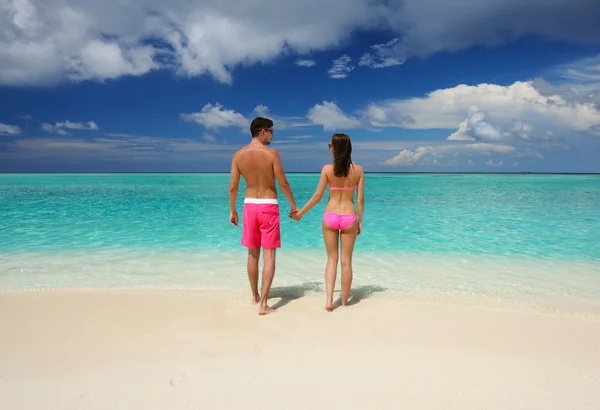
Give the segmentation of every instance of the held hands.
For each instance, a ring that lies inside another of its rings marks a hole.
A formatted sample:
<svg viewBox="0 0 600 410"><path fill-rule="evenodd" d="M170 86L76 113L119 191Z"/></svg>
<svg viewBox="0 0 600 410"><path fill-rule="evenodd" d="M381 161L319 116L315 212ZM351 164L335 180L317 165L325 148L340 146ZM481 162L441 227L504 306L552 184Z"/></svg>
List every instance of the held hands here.
<svg viewBox="0 0 600 410"><path fill-rule="evenodd" d="M296 207L292 207L292 208L289 215L290 218L296 221L300 221L301 217L302 219L303 213Z"/></svg>
<svg viewBox="0 0 600 410"><path fill-rule="evenodd" d="M359 221L357 225L357 235L360 235L362 231L362 222Z"/></svg>

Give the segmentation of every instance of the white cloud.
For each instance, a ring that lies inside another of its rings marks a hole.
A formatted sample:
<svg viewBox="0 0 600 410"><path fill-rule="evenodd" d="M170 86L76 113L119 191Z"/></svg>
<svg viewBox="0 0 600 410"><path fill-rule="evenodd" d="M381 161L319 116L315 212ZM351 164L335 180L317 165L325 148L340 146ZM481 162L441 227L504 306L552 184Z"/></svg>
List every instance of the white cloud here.
<svg viewBox="0 0 600 410"><path fill-rule="evenodd" d="M394 126L415 129L446 128L459 128L448 138L453 139L490 141L495 140L511 140L517 137L523 139L547 139L549 129L573 132L588 132L600 124L600 112L594 105L567 101L558 95L543 95L529 82L516 82L508 87L492 84L480 84L476 86L461 85L451 88L435 90L422 98L386 101L368 106L363 112L365 120L373 126Z"/></svg>
<svg viewBox="0 0 600 410"><path fill-rule="evenodd" d="M255 116L267 117L269 113L269 108L266 106L261 104L261 105L256 106L253 111L253 114L257 115Z"/></svg>
<svg viewBox="0 0 600 410"><path fill-rule="evenodd" d="M471 113L467 119L459 124L458 130L450 135L447 139L450 140L471 140L494 141L499 141L503 138L501 133L490 124L484 121L485 114L476 110Z"/></svg>
<svg viewBox="0 0 600 410"><path fill-rule="evenodd" d="M98 2L93 0L1 0L0 9L0 84L14 85L43 84L55 82L116 78L123 75L141 75L157 69L168 69L182 76L210 75L219 82L231 84L233 80L232 72L238 65L268 62L291 51L300 54L322 50L338 45L351 29L369 28L375 23L379 11L366 1L358 0L349 5L345 0L332 0L324 4L317 0L282 5L274 0L259 0L250 6L241 0L190 2L186 0L173 0L167 3L157 0L129 0L125 2ZM269 21L269 24L256 24L257 21Z"/></svg>
<svg viewBox="0 0 600 410"><path fill-rule="evenodd" d="M488 166L492 166L496 167L497 166L501 166L503 165L503 161L494 162L493 160L489 160L484 163Z"/></svg>
<svg viewBox="0 0 600 410"><path fill-rule="evenodd" d="M333 60L332 64L333 63L332 67L328 70L328 74L330 78L335 79L342 79L347 77L350 72L355 68L350 64L352 59L349 55L345 54L340 57L340 58Z"/></svg>
<svg viewBox="0 0 600 410"><path fill-rule="evenodd" d="M94 121L82 122L72 122L68 120L64 122L58 122L53 125L48 123L44 123L41 125L41 129L46 132L58 134L64 136L72 135L64 129L83 130L99 130L98 125Z"/></svg>
<svg viewBox="0 0 600 410"><path fill-rule="evenodd" d="M186 121L195 122L209 129L213 129L225 127L241 127L241 128L249 126L249 122L242 114L238 113L232 109L223 109L222 105L218 103L214 105L208 103L202 108L201 112L187 114L187 112L179 115Z"/></svg>
<svg viewBox="0 0 600 410"><path fill-rule="evenodd" d="M383 44L371 45L372 53L366 53L359 59L359 66L364 66L372 68L384 68L403 64L406 59L406 48L403 39L397 38Z"/></svg>
<svg viewBox="0 0 600 410"><path fill-rule="evenodd" d="M78 139L74 138L63 139L59 138L27 138L18 140L9 144L9 150L3 157L23 158L82 159L107 160L152 160L161 161L180 158L185 159L196 159L199 153L208 153L212 156L223 154L230 158L231 153L238 148L227 145L182 138L173 138L138 136L133 136L125 134L112 134L119 136L111 138Z"/></svg>
<svg viewBox="0 0 600 410"><path fill-rule="evenodd" d="M477 142L475 143L455 143L443 145L427 145L418 147L414 149L403 149L399 154L383 162L384 165L393 166L407 166L425 164L439 164L440 160L448 156L457 156L454 154L476 154L480 155L507 154L515 151L516 147L504 144L483 143ZM473 165L471 160L468 164Z"/></svg>
<svg viewBox="0 0 600 410"><path fill-rule="evenodd" d="M384 2L368 0L310 0L282 3L275 0L256 0L250 4L243 0L207 0L200 2L181 0L136 0L100 2L94 0L1 0L0 8L0 83L5 85L42 84L56 81L117 78L122 75L141 75L157 69L168 69L182 76L210 75L221 83L233 83L233 69L242 64L266 63L284 55L304 55L341 46L357 30L383 30L404 35L407 55L426 55L442 50L461 50L476 44L495 45L524 36L538 36L556 40L581 41L591 43L600 41L600 30L597 24L600 6L591 0L532 0L525 2L518 0L461 0L460 4L439 0L389 0ZM373 65L385 64L385 55L380 61L376 51L372 51ZM266 20L269 24L255 24Z"/></svg>
<svg viewBox="0 0 600 410"><path fill-rule="evenodd" d="M69 76L75 80L102 79L112 79L127 75L140 76L160 66L153 60L155 52L153 48L149 46L123 47L116 43L112 43L96 40L92 40L82 48L78 59L73 61L69 67L72 72Z"/></svg>
<svg viewBox="0 0 600 410"><path fill-rule="evenodd" d="M0 123L0 135L17 135L21 133L21 131L20 127L16 126L9 125L2 123Z"/></svg>
<svg viewBox="0 0 600 410"><path fill-rule="evenodd" d="M360 121L354 117L344 114L340 108L333 102L324 101L320 104L317 104L308 111L307 118L315 125L322 125L324 130L329 131L333 130L357 128L360 126Z"/></svg>
<svg viewBox="0 0 600 410"><path fill-rule="evenodd" d="M295 62L296 65L306 67L314 67L316 64L317 63L313 60L305 59L300 59Z"/></svg>
<svg viewBox="0 0 600 410"><path fill-rule="evenodd" d="M591 83L596 84L600 84L600 55L593 57L587 58L568 64L558 66L555 70L559 76L571 83L583 84L587 84Z"/></svg>
<svg viewBox="0 0 600 410"><path fill-rule="evenodd" d="M202 137L202 140L213 143L217 141L216 137L215 136L210 134L204 133Z"/></svg>

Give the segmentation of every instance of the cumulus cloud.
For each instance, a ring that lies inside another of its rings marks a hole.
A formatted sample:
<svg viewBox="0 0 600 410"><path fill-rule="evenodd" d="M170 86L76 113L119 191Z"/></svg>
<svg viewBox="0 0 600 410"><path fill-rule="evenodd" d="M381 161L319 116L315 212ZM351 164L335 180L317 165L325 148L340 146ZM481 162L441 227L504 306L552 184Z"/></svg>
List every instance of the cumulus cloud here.
<svg viewBox="0 0 600 410"><path fill-rule="evenodd" d="M53 125L48 123L44 123L41 125L41 129L46 132L53 133L65 136L72 135L65 129L78 130L99 130L98 125L94 121L82 122L72 122L68 120L64 122L58 122Z"/></svg>
<svg viewBox="0 0 600 410"><path fill-rule="evenodd" d="M573 103L585 103L592 104L598 109L600 109L600 55L593 57L584 59L570 63L561 65L552 69L545 73L545 77L551 78L552 82L549 82L542 78L536 78L532 83L535 88L543 95L547 96L554 95L558 95L566 101Z"/></svg>
<svg viewBox="0 0 600 410"><path fill-rule="evenodd" d="M354 117L346 115L334 102L324 101L321 103L316 105L309 110L307 117L314 125L320 125L327 131L356 128L360 126L360 121Z"/></svg>
<svg viewBox="0 0 600 410"><path fill-rule="evenodd" d="M355 68L350 64L352 59L349 55L345 54L340 57L332 61L332 67L328 70L328 74L330 78L335 79L342 79L347 77L350 72Z"/></svg>
<svg viewBox="0 0 600 410"><path fill-rule="evenodd" d="M17 135L21 133L21 131L20 127L16 126L9 125L2 123L0 123L0 135Z"/></svg>
<svg viewBox="0 0 600 410"><path fill-rule="evenodd" d="M484 120L485 114L476 110L474 112L470 113L467 119L459 124L458 130L449 136L447 140L471 140L494 141L500 141L503 137L501 133L489 123Z"/></svg>
<svg viewBox="0 0 600 410"><path fill-rule="evenodd" d="M356 1L348 7L346 0L332 0L324 4L317 0L309 0L299 3L290 3L283 6L274 0L259 0L251 5L241 0L190 2L186 0L173 0L167 3L157 0L130 0L126 2L100 2L89 0L3 0L0 4L0 23L3 29L0 33L0 83L10 85L44 84L53 82L110 79L125 75L141 75L157 69L168 69L181 76L211 75L217 81L230 84L233 80L232 71L240 64L264 63L293 51L300 54L322 50L335 46L353 29L360 28L369 29L375 25L379 11L366 1ZM256 21L267 21L270 23L257 25Z"/></svg>
<svg viewBox="0 0 600 410"><path fill-rule="evenodd" d="M513 146L504 144L482 143L459 143L440 145L427 145L418 147L414 149L404 149L397 155L383 162L384 165L393 166L410 166L420 164L438 164L441 159L448 156L459 154L476 154L481 155L504 154L513 152L517 149Z"/></svg>
<svg viewBox="0 0 600 410"><path fill-rule="evenodd" d="M403 39L395 38L387 43L374 45L371 46L372 52L370 53L366 53L359 59L359 66L363 66L371 68L384 68L403 64L406 59L406 48Z"/></svg>
<svg viewBox="0 0 600 410"><path fill-rule="evenodd" d="M269 115L269 108L266 106L261 104L261 105L256 106L253 111L253 114L257 116L266 117Z"/></svg>
<svg viewBox="0 0 600 410"><path fill-rule="evenodd" d="M518 0L461 0L457 3L440 0L342 0L289 2L283 5L275 0L257 0L250 3L243 0L209 0L198 2L183 0L138 0L99 2L95 0L1 0L0 8L0 84L13 85L42 84L51 82L112 79L124 75L142 75L156 69L168 69L181 76L211 75L217 82L233 83L233 70L241 64L265 63L283 55L302 55L341 46L355 30L386 30L403 37L407 55L425 56L443 50L456 51L478 44L491 46L526 36L538 36L556 40L579 41L591 43L600 41L600 3L590 0L532 0L525 2ZM374 48L364 63L370 65L385 65L389 58ZM269 24L255 24L266 20Z"/></svg>
<svg viewBox="0 0 600 410"><path fill-rule="evenodd" d="M314 60L304 59L300 59L295 62L296 65L306 67L312 67L316 65L316 63Z"/></svg>
<svg viewBox="0 0 600 410"><path fill-rule="evenodd" d="M231 109L223 109L222 105L218 103L214 105L208 102L201 110L201 112L191 113L184 113L179 115L186 121L198 123L209 129L214 129L226 127L239 127L243 128L249 126L248 120L241 114Z"/></svg>
<svg viewBox="0 0 600 410"><path fill-rule="evenodd" d="M475 140L508 140L518 137L528 139L547 139L549 130L559 130L567 132L587 133L600 124L600 111L592 104L586 103L570 102L558 95L543 95L533 86L532 82L516 82L508 87L494 84L480 84L475 86L461 85L451 88L436 90L421 98L388 101L371 105L364 110L364 119L373 126L393 126L414 129L444 128L457 130L449 136L450 139Z"/></svg>

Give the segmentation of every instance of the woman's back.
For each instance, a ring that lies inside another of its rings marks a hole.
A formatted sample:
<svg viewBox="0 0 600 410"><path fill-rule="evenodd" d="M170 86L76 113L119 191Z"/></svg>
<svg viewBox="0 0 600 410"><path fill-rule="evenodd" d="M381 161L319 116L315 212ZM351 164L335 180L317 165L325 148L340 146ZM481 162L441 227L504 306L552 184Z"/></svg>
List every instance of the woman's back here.
<svg viewBox="0 0 600 410"><path fill-rule="evenodd" d="M334 174L334 165L327 165L326 174L327 172L327 180L330 193L328 202L325 209L326 212L347 213L356 213L356 209L354 203L354 194L359 181L362 175L363 171L362 167L354 164L351 164L348 169L347 177L339 177Z"/></svg>

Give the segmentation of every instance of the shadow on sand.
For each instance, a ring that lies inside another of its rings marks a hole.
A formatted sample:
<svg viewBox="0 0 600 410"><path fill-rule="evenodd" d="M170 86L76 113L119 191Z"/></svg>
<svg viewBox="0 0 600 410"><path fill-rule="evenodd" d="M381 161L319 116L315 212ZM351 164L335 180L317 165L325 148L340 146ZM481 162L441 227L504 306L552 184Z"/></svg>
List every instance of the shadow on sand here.
<svg viewBox="0 0 600 410"><path fill-rule="evenodd" d="M308 282L303 284L272 288L269 294L269 300L273 298L280 298L280 300L271 307L277 309L282 307L293 301L305 296L309 292L320 292L322 289L322 284L319 282Z"/></svg>
<svg viewBox="0 0 600 410"><path fill-rule="evenodd" d="M358 303L362 300L368 298L375 293L379 292L383 292L388 289L377 285L366 285L355 288L352 288L350 292L350 297L347 304L349 307ZM333 308L335 309L341 306L341 298L338 298L334 303Z"/></svg>

